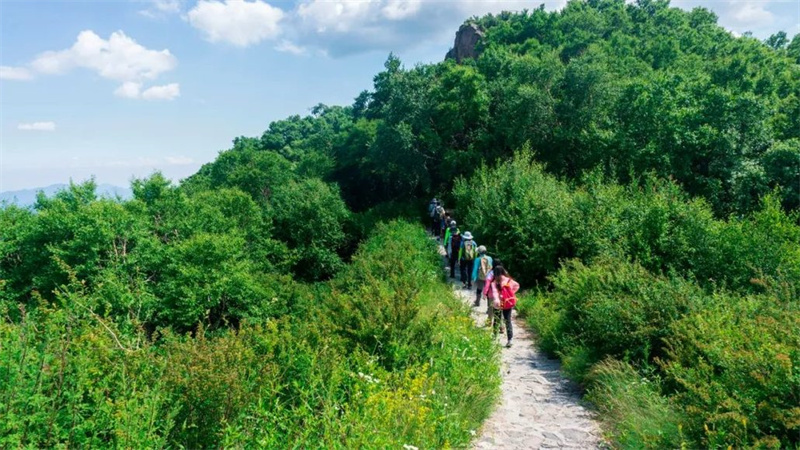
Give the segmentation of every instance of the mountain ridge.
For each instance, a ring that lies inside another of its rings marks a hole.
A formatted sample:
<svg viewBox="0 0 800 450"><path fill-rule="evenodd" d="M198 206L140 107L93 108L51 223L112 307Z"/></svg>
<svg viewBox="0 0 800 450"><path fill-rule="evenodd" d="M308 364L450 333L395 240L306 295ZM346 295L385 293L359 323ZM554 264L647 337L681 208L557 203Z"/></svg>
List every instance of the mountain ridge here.
<svg viewBox="0 0 800 450"><path fill-rule="evenodd" d="M38 192L43 191L47 197L51 197L58 192L68 188L70 184L64 183L59 183L46 186L34 188L0 192L0 203L6 203L24 207L31 206L35 203ZM106 183L102 184L97 184L96 191L98 197L114 198L118 197L124 200L130 199L133 195L131 189L127 187L122 187Z"/></svg>

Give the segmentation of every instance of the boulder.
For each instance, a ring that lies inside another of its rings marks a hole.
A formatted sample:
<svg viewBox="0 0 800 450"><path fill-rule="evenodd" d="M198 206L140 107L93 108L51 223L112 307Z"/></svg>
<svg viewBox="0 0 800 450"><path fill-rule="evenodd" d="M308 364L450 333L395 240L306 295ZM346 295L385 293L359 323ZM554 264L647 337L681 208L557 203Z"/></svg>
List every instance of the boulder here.
<svg viewBox="0 0 800 450"><path fill-rule="evenodd" d="M476 48L477 45L483 37L483 33L477 25L473 23L466 23L461 26L456 34L453 48L448 51L445 59L454 59L459 63L466 58L474 58L478 56Z"/></svg>

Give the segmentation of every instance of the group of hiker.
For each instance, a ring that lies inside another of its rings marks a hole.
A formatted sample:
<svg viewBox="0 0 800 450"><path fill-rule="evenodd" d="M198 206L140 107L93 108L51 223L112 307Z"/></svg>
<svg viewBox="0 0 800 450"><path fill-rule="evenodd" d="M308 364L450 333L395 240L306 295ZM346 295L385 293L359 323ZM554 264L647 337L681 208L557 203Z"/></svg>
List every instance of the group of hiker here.
<svg viewBox="0 0 800 450"><path fill-rule="evenodd" d="M511 347L513 335L511 314L516 302L516 294L520 285L512 278L499 259L493 259L487 252L487 247L478 244L470 231L461 232L456 221L444 207L442 202L435 198L429 203L428 212L431 219L431 232L442 244L446 252L450 278L456 278L456 265L459 265L459 273L463 288L471 290L474 284L476 296L472 306L479 307L483 297L487 299L487 326L491 326L494 334L506 332L508 341L505 347Z"/></svg>

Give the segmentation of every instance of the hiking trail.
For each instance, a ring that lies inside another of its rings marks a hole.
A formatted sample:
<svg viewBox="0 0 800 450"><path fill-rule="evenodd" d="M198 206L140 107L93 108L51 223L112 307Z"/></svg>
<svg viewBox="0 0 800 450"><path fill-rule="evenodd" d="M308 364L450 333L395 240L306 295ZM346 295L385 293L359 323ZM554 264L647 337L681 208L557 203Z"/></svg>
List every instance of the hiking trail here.
<svg viewBox="0 0 800 450"><path fill-rule="evenodd" d="M547 358L535 345L533 337L522 320L517 318L515 309L512 318L514 329L514 345L510 348L502 347L501 366L502 375L501 400L484 424L472 444L472 449L507 449L512 450L535 449L587 449L608 448L603 443L600 427L590 411L580 403L580 394L577 387L561 374L559 361ZM458 278L451 280L456 295L472 308L472 316L477 327L483 326L486 320L486 299L482 299L480 307L472 307L476 291L463 289ZM504 345L506 341L504 334L497 337L498 345ZM444 249L440 246L440 254L444 254Z"/></svg>

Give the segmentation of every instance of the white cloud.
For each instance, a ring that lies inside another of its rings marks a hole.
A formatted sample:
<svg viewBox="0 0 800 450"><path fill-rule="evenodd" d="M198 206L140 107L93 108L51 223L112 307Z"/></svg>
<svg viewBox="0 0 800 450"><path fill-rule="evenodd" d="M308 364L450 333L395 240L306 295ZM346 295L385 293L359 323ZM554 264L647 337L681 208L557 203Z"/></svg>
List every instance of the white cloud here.
<svg viewBox="0 0 800 450"><path fill-rule="evenodd" d="M176 13L180 11L182 0L153 0L154 7L158 10L162 12L169 13Z"/></svg>
<svg viewBox="0 0 800 450"><path fill-rule="evenodd" d="M297 55L302 55L307 53L307 48L303 47L297 45L288 40L282 40L276 47L275 45L275 50L282 52L291 53Z"/></svg>
<svg viewBox="0 0 800 450"><path fill-rule="evenodd" d="M143 91L140 97L146 100L172 100L180 95L179 83L170 83L170 84L158 86L153 86Z"/></svg>
<svg viewBox="0 0 800 450"><path fill-rule="evenodd" d="M226 42L237 46L244 47L269 39L277 37L281 31L279 24L284 17L284 12L280 9L258 0L252 2L240 0L227 0L223 2L212 0L201 0L187 15L189 23L194 27L204 32L209 42Z"/></svg>
<svg viewBox="0 0 800 450"><path fill-rule="evenodd" d="M423 0L389 0L385 6L381 10L383 15L390 20L400 20L415 15L420 9Z"/></svg>
<svg viewBox="0 0 800 450"><path fill-rule="evenodd" d="M56 126L55 122L49 121L45 122L21 123L17 126L18 130L27 131L55 131Z"/></svg>
<svg viewBox="0 0 800 450"><path fill-rule="evenodd" d="M33 78L33 75L29 69L22 67L0 66L0 79L9 80L29 80Z"/></svg>
<svg viewBox="0 0 800 450"><path fill-rule="evenodd" d="M765 2L759 1L730 1L732 7L728 15L734 25L753 27L757 27L772 24L774 21L774 15L769 11L765 9Z"/></svg>
<svg viewBox="0 0 800 450"><path fill-rule="evenodd" d="M171 14L176 14L180 12L183 1L181 0L150 0L150 8L139 11L140 14L151 18L161 18Z"/></svg>
<svg viewBox="0 0 800 450"><path fill-rule="evenodd" d="M85 68L93 71L102 77L122 83L113 93L120 97L133 99L140 98L149 100L162 99L173 99L179 95L178 83L173 83L162 86L154 86L142 92L144 82L157 79L161 74L173 70L177 65L177 60L168 49L160 50L147 49L121 31L113 32L106 41L91 30L86 30L79 33L75 43L67 49L56 51L48 51L39 55L30 63L28 68L3 68L3 73L21 79L34 73L49 74L63 74L75 68Z"/></svg>
<svg viewBox="0 0 800 450"><path fill-rule="evenodd" d="M120 97L125 98L135 99L140 97L140 93L142 84L137 82L125 82L117 88L114 92L114 94Z"/></svg>
<svg viewBox="0 0 800 450"><path fill-rule="evenodd" d="M66 50L45 52L37 57L31 64L35 70L44 73L63 73L74 67L81 67L94 70L102 77L125 82L146 79L155 79L162 73L174 69L177 64L176 58L166 49L159 51L147 49L120 31L112 33L107 41L90 30L80 32L74 45Z"/></svg>
<svg viewBox="0 0 800 450"><path fill-rule="evenodd" d="M113 93L121 98L152 100L172 100L180 96L180 88L178 83L173 83L165 85L155 86L150 87L142 92L142 84L137 82L125 82Z"/></svg>
<svg viewBox="0 0 800 450"><path fill-rule="evenodd" d="M341 0L337 1L319 0L313 0L299 5L297 13L301 19L321 33L328 31L340 32L347 32L356 26L379 16L375 14L380 8L380 1L357 1Z"/></svg>
<svg viewBox="0 0 800 450"><path fill-rule="evenodd" d="M525 0L367 0L302 0L287 19L291 26L287 26L287 33L296 46L315 48L323 53L339 56L371 50L398 51L433 41L445 43L452 38L459 25L471 16L499 12L505 10L516 11L536 8L540 3ZM547 3L559 3L565 0L546 0Z"/></svg>

